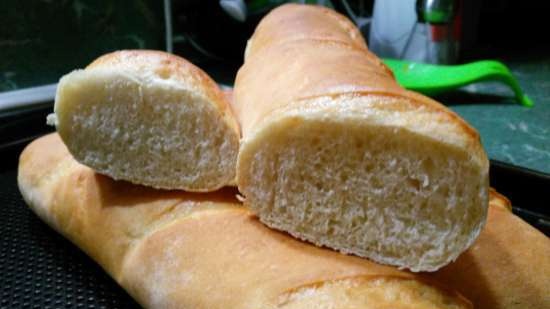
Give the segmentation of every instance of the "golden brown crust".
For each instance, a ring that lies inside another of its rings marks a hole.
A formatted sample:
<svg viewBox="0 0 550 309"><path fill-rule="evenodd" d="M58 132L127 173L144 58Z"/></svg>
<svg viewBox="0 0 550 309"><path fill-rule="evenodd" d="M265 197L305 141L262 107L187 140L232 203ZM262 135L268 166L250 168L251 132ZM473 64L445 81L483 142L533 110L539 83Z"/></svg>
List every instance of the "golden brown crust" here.
<svg viewBox="0 0 550 309"><path fill-rule="evenodd" d="M361 48L367 47L363 37L355 25L342 15L322 6L316 6L316 10L311 10L304 6L289 4L279 7L271 12L269 19L263 19L258 25L256 29L256 33L262 33L262 36L253 36L254 44L250 44L247 54L256 52L264 46L279 42L283 42L294 41L304 39L315 39L327 41L336 41L354 45ZM323 22L318 24L319 14L323 15ZM312 23L316 24L317 28L310 28Z"/></svg>
<svg viewBox="0 0 550 309"><path fill-rule="evenodd" d="M204 94L209 101L214 102L223 115L225 121L234 129L238 131L238 127L237 122L233 115L228 102L216 83L202 70L188 61L180 57L165 52L152 50L120 50L102 56L98 58L86 67L86 70L100 68L109 68L142 72L154 72L156 76L162 79L173 78L191 86L199 93Z"/></svg>
<svg viewBox="0 0 550 309"><path fill-rule="evenodd" d="M338 308L353 309L376 308L430 309L449 308L474 308L470 301L458 294L422 280L408 278L388 276L365 276L361 277L346 278L334 281L326 281L299 287L281 295L277 308L286 309L322 308ZM392 300L384 306L384 301Z"/></svg>
<svg viewBox="0 0 550 309"><path fill-rule="evenodd" d="M497 192L494 188L490 188L489 190L490 196L490 204L492 207L505 209L511 212L512 210L512 205L509 199L503 195Z"/></svg>
<svg viewBox="0 0 550 309"><path fill-rule="evenodd" d="M49 135L30 144L21 155L19 170L19 186L24 197L34 211L93 258L143 306L153 308L275 308L281 295L308 285L347 280L367 282L376 278L401 279L427 291L457 304L459 308L469 308L468 303L457 295L425 283L421 276L300 242L285 234L268 229L235 200L236 191L231 189L209 194L196 194L177 191L160 191L116 181L94 173L88 168L74 161L57 135ZM384 283L373 286L383 294ZM320 297L334 297L328 292L321 292ZM36 175L49 181L38 183ZM422 292L412 296L422 298ZM393 303L386 300L379 305Z"/></svg>
<svg viewBox="0 0 550 309"><path fill-rule="evenodd" d="M455 289L464 295L473 302L476 308L495 309L499 308L514 309L521 309L550 308L550 239L540 232L516 216L512 214L510 202L504 196L491 189L491 195L488 220L479 237L472 247L460 256L457 260L435 273L425 275L430 279L446 283L448 287Z"/></svg>

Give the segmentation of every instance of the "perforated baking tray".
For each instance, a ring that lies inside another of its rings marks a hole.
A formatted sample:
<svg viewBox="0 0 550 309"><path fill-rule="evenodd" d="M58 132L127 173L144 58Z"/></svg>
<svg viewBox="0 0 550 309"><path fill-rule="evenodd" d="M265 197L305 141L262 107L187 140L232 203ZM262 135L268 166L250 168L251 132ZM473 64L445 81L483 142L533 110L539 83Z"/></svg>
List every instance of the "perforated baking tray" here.
<svg viewBox="0 0 550 309"><path fill-rule="evenodd" d="M75 246L54 231L35 216L23 201L16 185L16 169L14 168L0 172L0 204L2 209L0 217L0 308L136 308L140 308L122 288L121 288L96 264Z"/></svg>

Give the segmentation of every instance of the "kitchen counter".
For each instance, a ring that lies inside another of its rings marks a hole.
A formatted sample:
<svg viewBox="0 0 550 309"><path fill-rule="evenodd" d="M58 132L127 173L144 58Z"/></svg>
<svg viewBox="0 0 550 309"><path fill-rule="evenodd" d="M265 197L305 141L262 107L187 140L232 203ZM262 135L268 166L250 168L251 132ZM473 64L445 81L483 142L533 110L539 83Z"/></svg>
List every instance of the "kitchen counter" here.
<svg viewBox="0 0 550 309"><path fill-rule="evenodd" d="M513 57L504 61L518 79L522 89L535 101L535 106L531 108L524 107L516 103L511 96L511 92L507 87L497 84L478 84L467 87L468 91L475 91L476 95L463 92L454 93L438 99L447 105L473 125L480 133L485 148L490 158L550 174L550 56L538 58Z"/></svg>

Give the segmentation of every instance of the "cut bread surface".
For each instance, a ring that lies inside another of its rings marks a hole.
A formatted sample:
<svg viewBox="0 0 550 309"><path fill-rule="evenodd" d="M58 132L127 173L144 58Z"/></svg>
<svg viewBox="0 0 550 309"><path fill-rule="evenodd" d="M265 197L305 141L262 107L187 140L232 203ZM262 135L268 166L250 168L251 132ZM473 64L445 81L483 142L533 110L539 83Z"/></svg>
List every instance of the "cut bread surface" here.
<svg viewBox="0 0 550 309"><path fill-rule="evenodd" d="M346 102L358 109L372 104L374 99L367 97L323 98L305 102L266 120L251 138L244 140L238 163L238 185L246 199L245 204L255 211L263 222L274 228L286 231L297 237L319 245L370 258L381 263L395 265L417 271L433 271L449 263L470 246L479 233L486 217L486 209L478 206L487 204L486 176L480 162L462 148L419 133L399 123L403 118L394 118L372 108L365 108L363 113L344 108Z"/></svg>
<svg viewBox="0 0 550 309"><path fill-rule="evenodd" d="M77 160L99 172L115 178L162 189L183 189L191 191L211 191L234 183L236 158L238 150L238 129L228 121L216 102L201 89L190 83L171 77L169 71L154 71L113 68L107 65L72 72L61 79L56 97L55 120L59 134Z"/></svg>

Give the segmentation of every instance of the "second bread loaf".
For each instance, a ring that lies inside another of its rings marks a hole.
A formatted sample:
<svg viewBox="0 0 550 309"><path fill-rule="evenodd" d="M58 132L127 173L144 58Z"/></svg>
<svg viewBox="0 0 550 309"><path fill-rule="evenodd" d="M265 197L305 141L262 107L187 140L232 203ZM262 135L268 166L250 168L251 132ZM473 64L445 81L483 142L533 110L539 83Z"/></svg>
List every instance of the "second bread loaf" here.
<svg viewBox="0 0 550 309"><path fill-rule="evenodd" d="M425 280L421 276L307 244L265 227L235 199L236 190L226 189L206 194L156 190L114 180L96 173L75 161L55 133L32 142L21 154L18 175L18 182L23 198L38 216L77 245L100 265L146 309L290 309L343 308L350 309L383 308L463 309L472 308L471 303L455 291Z"/></svg>
<svg viewBox="0 0 550 309"><path fill-rule="evenodd" d="M398 85L391 73L378 58L368 51L360 33L349 20L331 10L320 7L291 4L276 8L262 20L248 44L244 64L238 73L235 85L235 109L242 128L243 138L238 160L237 182L246 204L268 225L310 242L416 271L434 271L454 260L475 241L486 219L488 198L488 161L477 132L456 114L433 100L405 90Z"/></svg>
<svg viewBox="0 0 550 309"><path fill-rule="evenodd" d="M145 308L304 309L321 308L352 309L381 308L456 309L473 307L487 309L531 309L550 308L550 239L505 209L508 202L496 193L491 194L488 222L475 244L453 263L434 273L415 274L307 244L267 228L248 210L235 200L235 190L227 189L205 195L178 191L161 191L112 180L96 173L75 161L57 135L52 134L32 142L21 155L18 174L18 182L23 198L40 218L66 236L95 260Z"/></svg>
<svg viewBox="0 0 550 309"><path fill-rule="evenodd" d="M158 51L129 50L110 53L99 58L83 70L76 70L60 79L55 104L55 116L50 118L56 124L58 132L70 151L77 160L99 172L115 178L158 188L171 189L184 189L190 191L210 191L234 183L236 160L239 142L239 130L228 104L217 85L203 71L180 57Z"/></svg>

